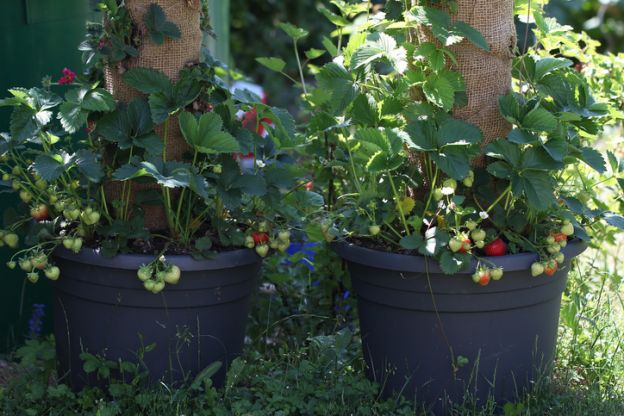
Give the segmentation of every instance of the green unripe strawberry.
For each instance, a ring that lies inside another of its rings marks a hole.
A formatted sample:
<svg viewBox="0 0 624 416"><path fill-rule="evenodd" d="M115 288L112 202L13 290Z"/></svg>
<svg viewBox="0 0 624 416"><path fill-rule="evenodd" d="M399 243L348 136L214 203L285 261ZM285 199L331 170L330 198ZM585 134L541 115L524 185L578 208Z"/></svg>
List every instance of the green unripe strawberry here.
<svg viewBox="0 0 624 416"><path fill-rule="evenodd" d="M245 239L245 246L250 249L255 247L255 243L253 237L249 236L248 235Z"/></svg>
<svg viewBox="0 0 624 416"><path fill-rule="evenodd" d="M567 245L567 240L561 240L563 241L559 241L558 243L561 248L565 248Z"/></svg>
<svg viewBox="0 0 624 416"><path fill-rule="evenodd" d="M546 239L546 244L547 244L551 245L555 243L556 241L554 237L555 236L548 236Z"/></svg>
<svg viewBox="0 0 624 416"><path fill-rule="evenodd" d="M485 246L485 242L484 240L480 240L475 242L475 246L480 249L483 249Z"/></svg>
<svg viewBox="0 0 624 416"><path fill-rule="evenodd" d="M447 179L443 182L443 192L449 194L453 194L457 187L457 181L451 178Z"/></svg>
<svg viewBox="0 0 624 416"><path fill-rule="evenodd" d="M466 222L465 225L468 229L468 230L472 231L472 230L476 229L477 225L478 224L474 221L470 220Z"/></svg>
<svg viewBox="0 0 624 416"><path fill-rule="evenodd" d="M12 174L15 176L20 175L22 171L21 167L17 166L14 166L12 170Z"/></svg>
<svg viewBox="0 0 624 416"><path fill-rule="evenodd" d="M66 238L65 238L62 243L65 248L69 250L72 250L74 243L74 239L70 237Z"/></svg>
<svg viewBox="0 0 624 416"><path fill-rule="evenodd" d="M277 247L277 250L281 253L286 253L290 245L289 243L279 243Z"/></svg>
<svg viewBox="0 0 624 416"><path fill-rule="evenodd" d="M12 189L15 190L19 190L21 187L21 185L19 181L15 180L12 183Z"/></svg>
<svg viewBox="0 0 624 416"><path fill-rule="evenodd" d="M486 237L486 233L484 230L480 229L475 229L471 232L471 236L474 241L484 241Z"/></svg>
<svg viewBox="0 0 624 416"><path fill-rule="evenodd" d="M175 265L172 265L165 270L164 280L166 283L174 285L178 283L181 277L181 271L179 267Z"/></svg>
<svg viewBox="0 0 624 416"><path fill-rule="evenodd" d="M31 273L27 273L27 279L33 284L38 282L39 278L39 273L37 272L29 272Z"/></svg>
<svg viewBox="0 0 624 416"><path fill-rule="evenodd" d="M441 188L436 188L433 193L433 197L435 201L439 201L443 198L444 194Z"/></svg>
<svg viewBox="0 0 624 416"><path fill-rule="evenodd" d="M71 248L74 253L79 253L82 247L83 243L83 242L82 238L75 238L73 242L72 248Z"/></svg>
<svg viewBox="0 0 624 416"><path fill-rule="evenodd" d="M214 165L212 169L215 174L221 174L223 169L222 170L222 165L218 164L219 165Z"/></svg>
<svg viewBox="0 0 624 416"><path fill-rule="evenodd" d="M137 272L137 276L141 281L145 282L151 279L152 275L152 272L151 267L147 266L142 266Z"/></svg>
<svg viewBox="0 0 624 416"><path fill-rule="evenodd" d="M574 227L570 222L565 222L562 226L561 228L561 232L567 236L572 236L574 233Z"/></svg>
<svg viewBox="0 0 624 416"><path fill-rule="evenodd" d="M19 194L20 199L25 203L30 203L32 200L32 194L29 192L25 190L21 190Z"/></svg>
<svg viewBox="0 0 624 416"><path fill-rule="evenodd" d="M376 225L372 225L369 227L369 231L370 235L375 236L379 234L380 232L380 226Z"/></svg>
<svg viewBox="0 0 624 416"><path fill-rule="evenodd" d="M47 183L42 179L40 179L36 181L35 186L40 190L45 190L47 187Z"/></svg>
<svg viewBox="0 0 624 416"><path fill-rule="evenodd" d="M258 255L263 258L267 256L269 251L269 246L265 244L262 244L255 247L255 248Z"/></svg>
<svg viewBox="0 0 624 416"><path fill-rule="evenodd" d="M564 254L560 252L554 257L558 264L562 264L565 260L565 256Z"/></svg>
<svg viewBox="0 0 624 416"><path fill-rule="evenodd" d="M154 280L148 280L144 282L144 285L145 289L153 293L154 287L156 283Z"/></svg>
<svg viewBox="0 0 624 416"><path fill-rule="evenodd" d="M52 266L47 268L44 272L46 277L51 280L54 281L58 280L60 276L60 269L56 266Z"/></svg>
<svg viewBox="0 0 624 416"><path fill-rule="evenodd" d="M10 261L8 262L7 263L7 267L12 270L16 268L17 265L15 261Z"/></svg>
<svg viewBox="0 0 624 416"><path fill-rule="evenodd" d="M536 277L544 273L544 268L543 264L539 262L536 262L532 264L531 269L531 273L533 277Z"/></svg>
<svg viewBox="0 0 624 416"><path fill-rule="evenodd" d="M152 291L152 293L157 294L163 291L165 287L165 282L163 281L157 281L156 283L155 281Z"/></svg>
<svg viewBox="0 0 624 416"><path fill-rule="evenodd" d="M19 260L19 265L20 269L26 272L31 272L33 269L32 263L31 263L30 259L24 258L23 258Z"/></svg>
<svg viewBox="0 0 624 416"><path fill-rule="evenodd" d="M478 284L480 282L481 276L479 270L472 275L472 279L475 284Z"/></svg>
<svg viewBox="0 0 624 416"><path fill-rule="evenodd" d="M18 247L19 241L19 237L16 235L18 234L10 233L3 237L3 240L9 247L14 249Z"/></svg>
<svg viewBox="0 0 624 416"><path fill-rule="evenodd" d="M290 241L291 234L290 231L286 230L285 230L278 232L278 239L283 242Z"/></svg>
<svg viewBox="0 0 624 416"><path fill-rule="evenodd" d="M6 174L3 174L2 179L3 181L8 182L11 178L11 177L8 173L4 173Z"/></svg>
<svg viewBox="0 0 624 416"><path fill-rule="evenodd" d="M558 244L555 244L548 246L546 249L549 254L554 254L558 253L561 249L560 245Z"/></svg>
<svg viewBox="0 0 624 416"><path fill-rule="evenodd" d="M456 238L454 238L449 241L449 247L451 250L451 251L455 253L459 251L463 246L463 242L460 240Z"/></svg>
<svg viewBox="0 0 624 416"><path fill-rule="evenodd" d="M497 281L501 279L503 276L504 272L503 268L497 267L499 268L496 268L492 269L490 273L493 280Z"/></svg>
<svg viewBox="0 0 624 416"><path fill-rule="evenodd" d="M268 232L268 223L265 221L263 221L258 224L258 231L261 232Z"/></svg>

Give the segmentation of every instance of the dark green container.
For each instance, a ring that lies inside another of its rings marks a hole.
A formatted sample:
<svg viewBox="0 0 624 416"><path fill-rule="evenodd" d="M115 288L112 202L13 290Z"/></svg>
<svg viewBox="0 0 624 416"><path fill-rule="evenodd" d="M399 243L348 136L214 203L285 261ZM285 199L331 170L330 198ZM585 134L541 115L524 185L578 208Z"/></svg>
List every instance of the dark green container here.
<svg viewBox="0 0 624 416"><path fill-rule="evenodd" d="M77 48L84 36L86 21L98 19L93 7L93 2L88 0L1 0L0 8L0 97L8 97L8 89L16 86L25 87L40 86L43 76L50 75L53 80L60 78L62 69L66 66L77 72L82 70L81 56ZM24 283L23 273L7 269L4 265L11 253L3 247L0 251L0 277L3 281L0 293L0 351L11 349L24 336L29 332L28 324L32 310L32 304L50 304L50 292L46 283L34 285ZM11 194L1 193L0 198L0 213L18 204L18 199ZM6 108L0 108L0 131L8 131L10 110ZM50 316L50 309L47 305L45 309ZM47 324L44 330L51 328Z"/></svg>

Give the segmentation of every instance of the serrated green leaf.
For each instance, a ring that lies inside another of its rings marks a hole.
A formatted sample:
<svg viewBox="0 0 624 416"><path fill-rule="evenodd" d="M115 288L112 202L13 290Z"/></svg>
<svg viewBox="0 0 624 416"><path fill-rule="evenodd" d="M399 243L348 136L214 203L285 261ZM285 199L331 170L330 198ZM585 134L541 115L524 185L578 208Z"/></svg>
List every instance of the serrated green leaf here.
<svg viewBox="0 0 624 416"><path fill-rule="evenodd" d="M441 253L439 264L441 269L445 274L449 275L453 275L457 273L468 266L472 258L469 254L454 254L447 250L446 250Z"/></svg>
<svg viewBox="0 0 624 416"><path fill-rule="evenodd" d="M76 133L77 131L87 123L88 115L87 111L83 111L80 104L68 101L61 104L59 112L57 116L66 132L70 134Z"/></svg>
<svg viewBox="0 0 624 416"><path fill-rule="evenodd" d="M523 119L521 124L522 128L533 131L542 131L551 132L557 130L557 119L552 113L547 110L543 108L538 106L529 111Z"/></svg>
<svg viewBox="0 0 624 416"><path fill-rule="evenodd" d="M98 183L104 176L104 172L97 155L90 151L85 149L80 149L72 156L72 161L83 175L91 182Z"/></svg>
<svg viewBox="0 0 624 416"><path fill-rule="evenodd" d="M65 169L65 162L63 157L60 155L41 154L36 157L34 164L34 168L38 175L43 179L48 182L53 181L57 179L64 173Z"/></svg>
<svg viewBox="0 0 624 416"><path fill-rule="evenodd" d="M108 112L113 111L116 107L115 99L109 92L103 89L98 88L89 91L84 97L81 103L81 107L85 110L97 112Z"/></svg>
<svg viewBox="0 0 624 416"><path fill-rule="evenodd" d="M453 26L452 32L459 34L467 39L476 46L485 51L490 51L490 47L488 43L481 33L474 28L468 24L462 21L456 21Z"/></svg>
<svg viewBox="0 0 624 416"><path fill-rule="evenodd" d="M209 154L232 153L239 152L241 147L233 136L227 132L222 131L223 122L220 116L214 112L203 114L198 121L191 113L184 112L179 115L179 122L180 128L187 142L196 150L201 153Z"/></svg>
<svg viewBox="0 0 624 416"><path fill-rule="evenodd" d="M449 80L444 77L434 75L428 76L423 86L423 91L428 101L441 108L446 111L450 111L454 104L455 90Z"/></svg>
<svg viewBox="0 0 624 416"><path fill-rule="evenodd" d="M348 26L351 22L345 18L332 12L332 11L328 9L322 5L321 4L318 8L318 9L331 23L338 27L343 27Z"/></svg>
<svg viewBox="0 0 624 416"><path fill-rule="evenodd" d="M600 173L606 172L606 163L602 154L596 150L592 148L586 147L581 148L582 157L582 161L591 167L595 170Z"/></svg>
<svg viewBox="0 0 624 416"><path fill-rule="evenodd" d="M320 49L312 48L306 51L305 50L305 54L308 59L313 60L318 58L322 56L327 52L325 51Z"/></svg>
<svg viewBox="0 0 624 416"><path fill-rule="evenodd" d="M351 109L349 113L352 119L352 122L356 124L368 127L376 127L378 122L378 116L375 101L362 94L358 94L352 105Z"/></svg>
<svg viewBox="0 0 624 416"><path fill-rule="evenodd" d="M530 207L540 211L546 210L556 202L554 196L554 186L553 181L549 174L545 172L531 170L523 172L521 176L515 176L512 180L512 192L517 196L524 193L527 203Z"/></svg>
<svg viewBox="0 0 624 416"><path fill-rule="evenodd" d="M171 80L162 72L158 70L150 68L131 68L123 74L123 81L140 92L147 94L153 94L157 93L168 94L173 88Z"/></svg>
<svg viewBox="0 0 624 416"><path fill-rule="evenodd" d="M328 52L331 56L336 56L338 53L337 47L334 44L328 37L324 36L322 42L323 45Z"/></svg>
<svg viewBox="0 0 624 416"><path fill-rule="evenodd" d="M482 138L482 134L479 128L476 126L461 120L453 118L446 118L440 125L438 132L438 143L440 147L451 144L476 144L480 142Z"/></svg>
<svg viewBox="0 0 624 416"><path fill-rule="evenodd" d="M416 250L420 248L423 244L423 237L419 234L413 234L408 236L404 236L400 241L400 246L408 250Z"/></svg>
<svg viewBox="0 0 624 416"><path fill-rule="evenodd" d="M309 32L301 28L295 26L289 23L278 23L278 27L284 31L289 37L296 41L307 36L308 36Z"/></svg>
<svg viewBox="0 0 624 416"><path fill-rule="evenodd" d="M279 73L283 71L287 63L283 59L272 57L260 57L255 59L256 61L267 68L271 70Z"/></svg>
<svg viewBox="0 0 624 416"><path fill-rule="evenodd" d="M604 214L604 218L606 222L610 225L620 229L624 231L624 217L620 215L609 212L608 212Z"/></svg>
<svg viewBox="0 0 624 416"><path fill-rule="evenodd" d="M152 41L158 45L162 45L166 38L171 38L178 39L182 36L180 30L176 24L167 20L165 13L161 6L155 3L151 3L144 16L144 22Z"/></svg>
<svg viewBox="0 0 624 416"><path fill-rule="evenodd" d="M564 58L560 58L546 57L540 59L535 62L535 74L534 81L538 82L546 75L550 73L559 69L568 67L572 66L573 62Z"/></svg>
<svg viewBox="0 0 624 416"><path fill-rule="evenodd" d="M492 163L488 164L487 171L495 177L503 179L510 179L513 174L513 170L511 166L506 162L501 161L497 161Z"/></svg>
<svg viewBox="0 0 624 416"><path fill-rule="evenodd" d="M524 130L517 128L513 128L510 132L507 137L511 143L522 144L534 144L539 142L540 138L536 135Z"/></svg>

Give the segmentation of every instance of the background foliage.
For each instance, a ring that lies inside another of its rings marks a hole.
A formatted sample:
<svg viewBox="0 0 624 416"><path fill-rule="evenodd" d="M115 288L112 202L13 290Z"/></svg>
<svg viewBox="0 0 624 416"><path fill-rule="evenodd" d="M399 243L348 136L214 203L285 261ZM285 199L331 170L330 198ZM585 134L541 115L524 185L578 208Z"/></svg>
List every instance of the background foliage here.
<svg viewBox="0 0 624 416"><path fill-rule="evenodd" d="M312 47L321 48L321 34L328 33L332 26L317 10L320 0L306 0L290 1L268 0L259 1L231 0L231 49L233 53L234 65L253 80L265 87L273 104L280 106L292 105L298 93L290 87L291 83L284 78L272 76L272 71L258 64L255 60L258 56L278 56L287 61L286 72L296 77L296 64L290 40L282 31L276 28L276 22L288 22L308 30L310 34L301 45L300 51L306 50ZM624 0L552 0L546 8L547 14L557 18L561 23L571 25L577 30L587 31L591 37L603 43L603 48L612 52L624 52ZM383 3L383 0L377 0L373 3Z"/></svg>

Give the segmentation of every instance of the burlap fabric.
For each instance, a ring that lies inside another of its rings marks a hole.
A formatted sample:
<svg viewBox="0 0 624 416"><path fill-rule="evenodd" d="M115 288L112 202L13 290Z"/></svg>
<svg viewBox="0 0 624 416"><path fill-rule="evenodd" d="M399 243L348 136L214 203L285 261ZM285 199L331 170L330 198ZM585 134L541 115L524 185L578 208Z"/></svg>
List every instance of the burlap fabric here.
<svg viewBox="0 0 624 416"><path fill-rule="evenodd" d="M137 29L138 56L131 58L105 69L105 75L106 87L117 100L127 102L142 94L123 82L122 76L125 71L132 68L153 68L161 71L174 81L178 79L179 72L189 63L194 63L199 61L202 38L202 33L200 27L201 9L199 0L126 0L125 4ZM167 38L163 45L158 45L151 41L144 23L144 17L148 7L153 3L160 5L165 13L168 20L176 24L180 30L182 36L178 39ZM183 160L189 149L179 129L177 116L170 119L166 150L168 160ZM151 230L160 230L166 228L166 217L162 207L148 206L143 206L146 226ZM110 202L119 199L121 195L122 183L112 182L106 185L107 197ZM134 201L136 192L148 189L159 189L159 186L133 183L130 201ZM155 131L163 138L163 126L158 126Z"/></svg>
<svg viewBox="0 0 624 416"><path fill-rule="evenodd" d="M498 138L506 137L511 127L500 113L498 105L499 97L509 92L512 83L511 76L513 53L516 43L516 32L514 24L513 0L457 0L458 10L456 14L451 16L454 20L464 21L481 33L490 46L490 51L484 51L466 40L449 47L458 60L455 68L465 78L468 106L454 109L454 116L478 126L484 134L484 145ZM421 40L432 41L432 36L428 30L419 30ZM476 162L481 165L483 158Z"/></svg>

